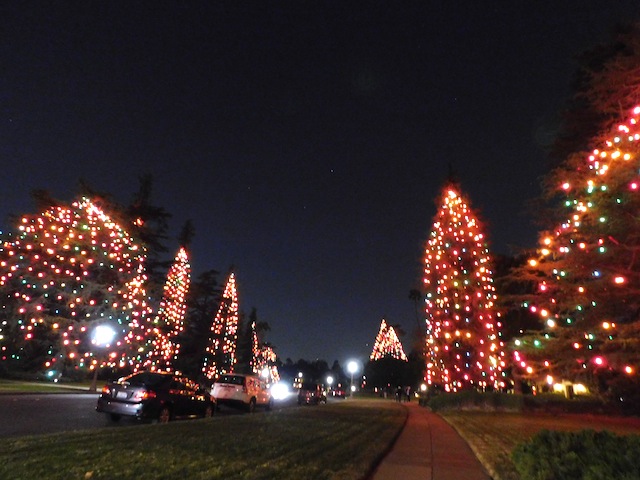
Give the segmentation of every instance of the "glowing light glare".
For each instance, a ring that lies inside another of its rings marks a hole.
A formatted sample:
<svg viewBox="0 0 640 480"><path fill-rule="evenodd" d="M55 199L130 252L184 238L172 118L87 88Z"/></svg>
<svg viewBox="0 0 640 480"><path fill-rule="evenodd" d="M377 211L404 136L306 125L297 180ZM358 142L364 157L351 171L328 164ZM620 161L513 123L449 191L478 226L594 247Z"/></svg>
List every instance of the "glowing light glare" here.
<svg viewBox="0 0 640 480"><path fill-rule="evenodd" d="M349 361L347 365L347 369L349 373L353 375L354 374L357 372L359 367L357 362L355 361Z"/></svg>
<svg viewBox="0 0 640 480"><path fill-rule="evenodd" d="M631 366L627 365L624 369L625 373L630 374L631 374L635 371L634 370Z"/></svg>
<svg viewBox="0 0 640 480"><path fill-rule="evenodd" d="M620 285L625 283L625 277L621 276L616 276L614 279L614 283Z"/></svg>
<svg viewBox="0 0 640 480"><path fill-rule="evenodd" d="M283 400L287 398L292 394L288 386L285 383L279 382L274 384L270 387L271 395L274 400Z"/></svg>
<svg viewBox="0 0 640 480"><path fill-rule="evenodd" d="M116 335L116 331L112 327L108 325L98 325L94 330L92 336L92 342L99 346L109 346L114 339Z"/></svg>
<svg viewBox="0 0 640 480"><path fill-rule="evenodd" d="M601 366L604 364L604 359L602 357L598 356L594 358L593 361L596 365Z"/></svg>

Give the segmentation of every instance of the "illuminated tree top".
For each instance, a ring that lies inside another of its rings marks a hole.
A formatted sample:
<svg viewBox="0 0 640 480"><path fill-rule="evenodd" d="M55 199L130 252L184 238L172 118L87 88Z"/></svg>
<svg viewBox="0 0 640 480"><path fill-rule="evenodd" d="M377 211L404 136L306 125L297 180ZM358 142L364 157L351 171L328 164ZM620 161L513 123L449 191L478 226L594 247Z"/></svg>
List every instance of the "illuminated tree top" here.
<svg viewBox="0 0 640 480"><path fill-rule="evenodd" d="M370 360L379 360L385 357L390 357L401 360L406 361L408 360L405 354L401 343L393 326L388 325L384 319L382 319L379 331L374 342L373 350L370 356Z"/></svg>

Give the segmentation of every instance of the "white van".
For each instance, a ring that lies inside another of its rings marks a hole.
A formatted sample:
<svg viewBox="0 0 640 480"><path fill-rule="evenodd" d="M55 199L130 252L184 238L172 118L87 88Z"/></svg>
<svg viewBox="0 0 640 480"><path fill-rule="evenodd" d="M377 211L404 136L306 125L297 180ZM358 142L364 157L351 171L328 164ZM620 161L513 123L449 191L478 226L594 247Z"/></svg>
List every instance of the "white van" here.
<svg viewBox="0 0 640 480"><path fill-rule="evenodd" d="M216 399L217 405L225 405L244 408L249 412L253 412L256 407L262 407L267 410L271 410L272 402L271 394L266 384L259 376L244 374L230 373L221 375L215 382L211 391L211 395Z"/></svg>

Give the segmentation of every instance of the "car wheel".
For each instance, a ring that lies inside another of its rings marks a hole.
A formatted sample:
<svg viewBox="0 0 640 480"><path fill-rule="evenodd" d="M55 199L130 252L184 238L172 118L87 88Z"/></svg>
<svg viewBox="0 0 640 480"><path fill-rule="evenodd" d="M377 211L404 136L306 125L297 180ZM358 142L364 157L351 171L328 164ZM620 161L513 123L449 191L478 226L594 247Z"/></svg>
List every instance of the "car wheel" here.
<svg viewBox="0 0 640 480"><path fill-rule="evenodd" d="M248 412L250 413L254 413L255 411L256 402L255 398L252 398L249 403L247 407Z"/></svg>
<svg viewBox="0 0 640 480"><path fill-rule="evenodd" d="M158 422L161 423L168 423L171 419L171 411L169 407L167 406L163 406L160 411L158 417Z"/></svg>
<svg viewBox="0 0 640 480"><path fill-rule="evenodd" d="M203 416L205 418L209 418L213 416L214 415L215 407L214 405L210 404L208 404L205 409Z"/></svg>

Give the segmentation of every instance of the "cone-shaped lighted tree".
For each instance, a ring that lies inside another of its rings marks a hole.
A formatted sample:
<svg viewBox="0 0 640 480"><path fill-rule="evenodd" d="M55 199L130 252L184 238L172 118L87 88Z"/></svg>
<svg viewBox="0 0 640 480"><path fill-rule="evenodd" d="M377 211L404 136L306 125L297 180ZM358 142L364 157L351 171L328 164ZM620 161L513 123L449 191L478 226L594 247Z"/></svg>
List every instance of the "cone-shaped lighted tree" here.
<svg viewBox="0 0 640 480"><path fill-rule="evenodd" d="M19 368L60 373L64 370L94 368L107 358L110 364L128 365L130 360L122 340L132 324L143 324L149 312L144 289L145 275L145 252L143 247L117 222L96 203L88 198L83 198L68 206L53 206L37 214L23 217L17 234L3 243L0 253L0 288L4 297L1 327L2 362L21 364ZM98 362L96 352L106 346L92 343L91 338L97 326L108 326L116 332L107 356L103 351Z"/></svg>
<svg viewBox="0 0 640 480"><path fill-rule="evenodd" d="M231 272L226 283L217 313L212 323L210 335L210 341L205 353L204 363L202 371L209 379L215 378L221 374L231 372L236 364L237 335L239 315L235 274Z"/></svg>
<svg viewBox="0 0 640 480"><path fill-rule="evenodd" d="M382 319L379 331L376 337L371 355L370 356L370 360L375 361L386 357L390 357L399 360L408 361L407 357L404 352L402 345L393 326L388 325L384 319Z"/></svg>
<svg viewBox="0 0 640 480"><path fill-rule="evenodd" d="M552 193L562 198L557 226L542 234L537 258L532 258L527 268L528 279L538 282L537 295L528 306L542 317L544 331L516 340L515 360L522 375L538 382L555 383L560 381L587 382L590 387L603 392L610 387L612 379L628 383L635 377L640 361L640 240L640 107L636 107L626 121L614 129L591 154L581 158L573 157L547 177L547 183Z"/></svg>
<svg viewBox="0 0 640 480"><path fill-rule="evenodd" d="M478 219L456 185L450 182L442 191L439 207L426 247L425 258L424 285L426 294L427 342L426 348L427 360L426 380L429 385L436 385L447 391L457 391L470 388L479 389L504 387L505 355L501 338L501 326L496 308L496 295L493 283L490 257L485 236Z"/></svg>
<svg viewBox="0 0 640 480"><path fill-rule="evenodd" d="M174 362L179 352L179 345L176 338L184 329L184 319L187 307L186 300L190 284L190 266L186 249L181 246L168 273L163 295L157 314L153 321L153 327L154 337L151 351L147 359L147 367L152 370L172 371Z"/></svg>

